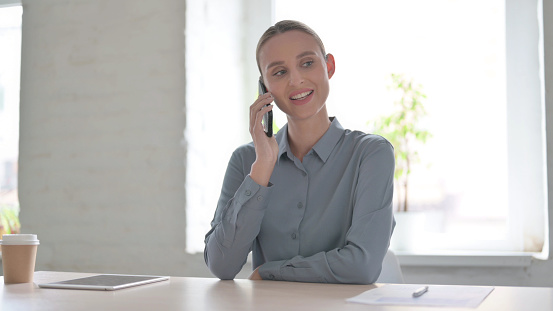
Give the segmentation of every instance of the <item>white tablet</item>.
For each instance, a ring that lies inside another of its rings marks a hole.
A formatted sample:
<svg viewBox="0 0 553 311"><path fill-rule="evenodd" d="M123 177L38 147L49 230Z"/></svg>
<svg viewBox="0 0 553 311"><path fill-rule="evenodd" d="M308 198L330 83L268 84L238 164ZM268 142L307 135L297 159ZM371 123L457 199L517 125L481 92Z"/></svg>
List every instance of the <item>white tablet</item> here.
<svg viewBox="0 0 553 311"><path fill-rule="evenodd" d="M101 274L93 276L74 279L64 281L41 284L38 284L39 287L44 288L69 289L102 290L115 290L157 282L168 280L168 276L131 275L109 274Z"/></svg>

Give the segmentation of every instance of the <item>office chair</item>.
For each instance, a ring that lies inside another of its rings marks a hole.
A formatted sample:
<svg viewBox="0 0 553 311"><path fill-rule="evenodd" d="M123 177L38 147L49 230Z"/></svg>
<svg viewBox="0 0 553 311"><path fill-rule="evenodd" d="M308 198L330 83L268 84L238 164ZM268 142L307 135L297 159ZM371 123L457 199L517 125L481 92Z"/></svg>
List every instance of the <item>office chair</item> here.
<svg viewBox="0 0 553 311"><path fill-rule="evenodd" d="M395 283L399 284L404 283L404 280L399 262L396 256L392 250L388 250L384 258L382 266L382 270L380 275L375 283Z"/></svg>

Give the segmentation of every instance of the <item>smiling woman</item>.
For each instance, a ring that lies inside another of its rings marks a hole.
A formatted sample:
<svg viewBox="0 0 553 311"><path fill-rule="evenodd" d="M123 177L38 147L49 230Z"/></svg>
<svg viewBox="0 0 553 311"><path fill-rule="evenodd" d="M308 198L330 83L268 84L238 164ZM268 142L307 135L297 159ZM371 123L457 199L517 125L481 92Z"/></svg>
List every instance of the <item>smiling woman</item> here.
<svg viewBox="0 0 553 311"><path fill-rule="evenodd" d="M313 27L325 40L327 50L335 56L338 70L332 77L332 89L327 100L328 116L337 115L344 126L372 131L367 123L391 114L396 98L390 90L392 73L403 74L422 86L427 97L425 103L427 117L419 124L431 133L432 137L419 152L420 162L413 166L410 182L410 213L423 221L417 240L425 242L406 251L440 253L453 251L469 253L538 252L543 249L547 232L544 135L545 127L541 94L540 40L539 2L511 0L478 1L404 0L381 1L281 0L250 1L247 8L237 7L235 2L216 3L212 1L189 1L187 9L187 75L187 163L187 249L192 252L203 250L204 233L209 230L226 164L220 157L227 158L237 145L252 138L242 124L247 123L247 108L257 95L258 69L253 61L257 40L272 20L299 19ZM273 110L276 127L282 128L287 121L286 115L276 106ZM333 16L333 23L328 23L327 16ZM225 50L225 58L220 57L220 50ZM215 91L219 96L205 97ZM224 113L212 114L213 109ZM225 75L212 75L223 71Z"/></svg>
<svg viewBox="0 0 553 311"><path fill-rule="evenodd" d="M311 33L292 28L289 21L284 21L278 30L280 33L273 34L270 40L260 41L257 51L259 65L261 69L262 77L278 108L287 115L288 123L288 130L290 134L290 140L292 151L298 155L300 160L324 133L330 124L326 107L326 100L329 94L329 80L334 75L335 67L334 57L330 54L324 54L324 48ZM304 137L311 141L297 142L293 140L301 133L312 133L311 137ZM296 42L293 48L289 48L289 42ZM302 150L298 150L300 144L305 146Z"/></svg>
<svg viewBox="0 0 553 311"><path fill-rule="evenodd" d="M394 225L392 210L394 158L392 145L382 137L344 129L336 118L329 118L326 107L330 81L335 72L334 56L326 54L311 30L304 24L294 21L282 21L269 28L258 43L258 66L268 92L261 95L250 107L250 131L253 142L237 148L230 159L211 229L206 235L204 257L209 269L220 279L233 279L242 268L251 250L253 259L253 271L251 279L338 283L374 283L380 274ZM287 124L273 137L266 136L261 121L263 114L272 109L268 104L274 101L287 117Z"/></svg>

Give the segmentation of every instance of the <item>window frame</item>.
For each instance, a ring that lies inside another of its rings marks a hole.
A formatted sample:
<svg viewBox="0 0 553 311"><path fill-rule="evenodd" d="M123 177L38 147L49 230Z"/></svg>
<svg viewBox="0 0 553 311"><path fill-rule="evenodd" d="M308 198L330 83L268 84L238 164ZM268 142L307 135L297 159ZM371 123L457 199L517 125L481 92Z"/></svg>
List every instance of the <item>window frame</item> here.
<svg viewBox="0 0 553 311"><path fill-rule="evenodd" d="M545 135L534 135L543 131L542 113L544 102L539 98L540 94L539 54L538 39L544 34L538 23L539 17L536 8L541 5L535 1L527 1L505 0L505 41L507 53L506 65L507 113L511 119L507 119L507 127L509 158L507 174L510 182L507 189L510 196L508 207L507 235L504 239L490 240L473 239L469 244L465 236L446 234L428 234L421 237L432 239L433 250L427 252L443 251L445 253L459 248L470 249L462 246L473 243L476 249L489 251L495 253L509 253L515 251L520 254L537 252L546 243L546 224L543 220L547 209L547 196L544 169L546 165L545 149L546 149ZM526 146L529 139L533 150L543 150L532 155L528 161L528 155L519 146ZM520 124L528 124L535 125L530 134L520 135ZM532 100L532 113L524 114L528 97ZM520 180L527 175L529 170L533 174L532 178ZM450 248L452 237L458 241ZM426 252L415 247L414 252ZM531 193L532 197L528 200L527 193ZM526 32L527 28L531 28L531 33ZM522 169L520 163L526 163ZM521 24L525 31L521 32ZM528 60L528 54L533 56ZM531 164L529 169L527 163Z"/></svg>
<svg viewBox="0 0 553 311"><path fill-rule="evenodd" d="M402 266L423 267L504 267L527 268L533 265L534 260L549 261L553 260L553 250L550 246L550 242L553 238L551 229L553 225L553 202L550 198L553 191L553 157L547 155L553 154L553 31L547 31L547 25L553 24L553 3L541 0L535 1L527 1L523 4L515 0L506 0L506 24L520 16L520 5L526 5L525 10L533 7L537 8L536 13L539 42L535 47L538 54L537 60L539 64L538 72L540 104L542 109L542 119L544 131L541 143L543 144L543 161L545 162L546 172L544 171L545 203L534 205L535 216L524 220L518 232L524 239L523 232L535 226L537 221L542 227L541 233L544 239L543 248L539 251L527 252L523 251L515 252L479 252L475 251L422 253L408 252L398 252L397 256ZM526 83L520 79L513 78L514 73L519 73L520 69L512 65L517 61L511 58L511 68L509 68L509 58L507 61L509 85L518 87L518 83ZM515 35L516 29L507 27L507 37ZM521 213L520 208L514 214L520 217ZM509 76L509 70L513 73Z"/></svg>
<svg viewBox="0 0 553 311"><path fill-rule="evenodd" d="M0 0L0 8L4 7L15 6L20 6L22 5L22 1L20 0Z"/></svg>
<svg viewBox="0 0 553 311"><path fill-rule="evenodd" d="M487 258L495 258L499 256L505 259L496 265L503 266L526 266L530 264L529 258L547 259L552 256L549 252L548 237L548 229L551 225L551 217L545 217L544 226L543 225L545 241L544 246L541 252L486 252L485 254L472 251L464 251L460 253L452 254L447 252L431 253L421 253L409 252L405 253L399 252L398 255L402 264L411 265L439 265L441 261L446 265L456 265L456 261L461 265L467 265L466 259L471 256L478 259L473 265L496 266L495 259L490 259L490 263L486 263ZM548 155L553 149L553 129L547 124L553 124L553 119L551 106L553 101L544 97L546 115L544 115L546 130L544 144ZM546 196L553 192L553 177L546 173L545 177L548 181L547 186ZM552 210L553 206L549 207L550 204L546 197L546 202L541 206L534 207L548 215L547 210ZM553 167L553 161L545 156L547 171L551 171ZM542 87L542 93L544 89L551 89L551 82L545 81L545 86ZM545 51L545 58L551 60L551 51ZM506 5L514 3L514 0L506 0ZM249 32L247 37L251 40L252 36ZM540 0L537 7L543 5ZM525 226L534 224L531 222L525 224ZM274 1L268 1L272 3L271 8L274 6ZM526 3L532 5L532 0ZM243 53L249 52L246 48ZM251 75L247 80L252 80ZM464 258L460 262L458 258ZM544 11L543 15L548 15ZM543 32L543 26L541 25L541 29ZM429 260L429 258L434 258L434 260ZM542 85L543 83L543 74L542 76ZM252 29L251 27L246 29Z"/></svg>

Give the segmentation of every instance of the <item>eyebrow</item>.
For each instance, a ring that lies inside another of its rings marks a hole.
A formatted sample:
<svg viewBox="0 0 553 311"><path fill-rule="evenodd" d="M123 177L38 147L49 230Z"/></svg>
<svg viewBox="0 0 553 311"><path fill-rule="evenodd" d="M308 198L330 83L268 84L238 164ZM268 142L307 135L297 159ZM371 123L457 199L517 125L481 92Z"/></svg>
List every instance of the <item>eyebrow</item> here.
<svg viewBox="0 0 553 311"><path fill-rule="evenodd" d="M299 59L309 55L316 55L316 53L312 51L305 51L296 56L296 59ZM284 61L277 61L270 63L267 67L266 66L267 70L271 68L276 66L283 65L284 63Z"/></svg>

